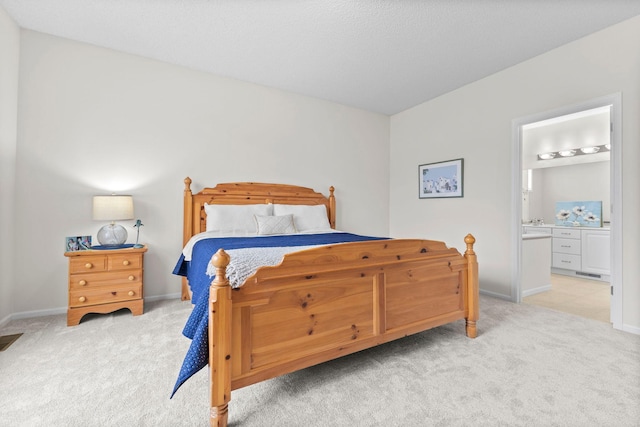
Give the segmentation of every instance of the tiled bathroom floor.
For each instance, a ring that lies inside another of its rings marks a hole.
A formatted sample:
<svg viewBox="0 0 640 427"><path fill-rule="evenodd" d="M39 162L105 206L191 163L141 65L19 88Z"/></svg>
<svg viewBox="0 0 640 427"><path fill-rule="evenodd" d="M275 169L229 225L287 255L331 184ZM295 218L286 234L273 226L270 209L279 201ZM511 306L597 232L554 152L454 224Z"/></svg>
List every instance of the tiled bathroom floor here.
<svg viewBox="0 0 640 427"><path fill-rule="evenodd" d="M523 298L523 303L545 307L605 322L610 323L610 285L606 282L584 279L567 276L552 274L551 278L552 290L540 293Z"/></svg>

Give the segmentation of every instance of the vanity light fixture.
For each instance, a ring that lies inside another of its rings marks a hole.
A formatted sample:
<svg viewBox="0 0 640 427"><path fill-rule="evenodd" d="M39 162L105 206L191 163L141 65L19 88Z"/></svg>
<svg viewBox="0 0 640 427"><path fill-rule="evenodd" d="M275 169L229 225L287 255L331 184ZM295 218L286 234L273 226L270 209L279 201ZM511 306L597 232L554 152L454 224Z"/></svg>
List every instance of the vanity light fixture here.
<svg viewBox="0 0 640 427"><path fill-rule="evenodd" d="M600 147L596 146L592 146L588 147L584 147L579 150L584 154L592 154L596 153L600 151Z"/></svg>
<svg viewBox="0 0 640 427"><path fill-rule="evenodd" d="M563 157L571 157L575 155L576 154L576 150L570 149L572 150L563 150L558 152L559 155Z"/></svg>
<svg viewBox="0 0 640 427"><path fill-rule="evenodd" d="M585 147L578 149L574 149L562 150L555 152L551 152L541 153L537 155L537 160L552 160L550 159L569 157L580 155L595 154L601 152L610 151L610 144L604 144L606 145L592 146Z"/></svg>

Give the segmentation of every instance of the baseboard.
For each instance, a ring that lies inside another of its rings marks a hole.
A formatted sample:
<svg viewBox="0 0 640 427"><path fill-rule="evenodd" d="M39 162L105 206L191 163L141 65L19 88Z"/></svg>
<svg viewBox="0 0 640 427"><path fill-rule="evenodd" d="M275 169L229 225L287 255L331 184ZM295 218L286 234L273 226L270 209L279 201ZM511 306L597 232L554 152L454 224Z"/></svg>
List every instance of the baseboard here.
<svg viewBox="0 0 640 427"><path fill-rule="evenodd" d="M521 294L522 298L527 297L533 295L551 290L552 288L551 284L527 290L523 290Z"/></svg>
<svg viewBox="0 0 640 427"><path fill-rule="evenodd" d="M569 270L552 267L551 269L551 273L561 275L596 281L609 282L611 281L610 275L602 274L587 273L579 271Z"/></svg>
<svg viewBox="0 0 640 427"><path fill-rule="evenodd" d="M53 315L66 314L67 310L67 306L63 307L49 309L29 311L25 312L14 313L11 317L11 320L18 320L28 318L41 317Z"/></svg>
<svg viewBox="0 0 640 427"><path fill-rule="evenodd" d="M622 330L625 332L628 332L636 335L640 335L640 327L630 326L632 325L623 324Z"/></svg>
<svg viewBox="0 0 640 427"><path fill-rule="evenodd" d="M0 328L1 328L7 324L11 319L11 315L9 315L4 318L0 320Z"/></svg>
<svg viewBox="0 0 640 427"><path fill-rule="evenodd" d="M511 296L484 290L480 289L479 292L480 294L511 302L512 302Z"/></svg>
<svg viewBox="0 0 640 427"><path fill-rule="evenodd" d="M13 313L8 316L0 323L0 327L11 321L32 318L54 315L64 314L68 311L66 306L64 307L54 308L50 309L29 311Z"/></svg>
<svg viewBox="0 0 640 427"><path fill-rule="evenodd" d="M20 312L10 314L0 321L0 327L4 326L11 321L32 318L48 316L53 315L66 314L68 307L62 307L49 309ZM181 298L181 293L173 293L164 295L144 297L145 302L153 302L162 300L177 299Z"/></svg>
<svg viewBox="0 0 640 427"><path fill-rule="evenodd" d="M156 296L148 296L150 297L145 296L144 298L145 302L152 302L164 300L175 299L180 299L182 294L178 293L171 293L173 294L168 294Z"/></svg>

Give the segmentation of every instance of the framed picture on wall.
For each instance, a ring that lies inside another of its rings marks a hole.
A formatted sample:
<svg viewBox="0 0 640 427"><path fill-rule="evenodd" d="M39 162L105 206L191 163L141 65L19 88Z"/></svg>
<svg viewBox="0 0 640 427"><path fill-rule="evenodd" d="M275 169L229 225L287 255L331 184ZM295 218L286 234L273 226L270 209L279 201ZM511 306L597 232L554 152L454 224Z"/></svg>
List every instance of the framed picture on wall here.
<svg viewBox="0 0 640 427"><path fill-rule="evenodd" d="M593 227L603 227L602 212L602 201L577 201L565 202L556 202L555 225L566 226Z"/></svg>
<svg viewBox="0 0 640 427"><path fill-rule="evenodd" d="M419 167L419 198L423 199L430 198L450 198L463 197L463 159L458 159L421 165Z"/></svg>

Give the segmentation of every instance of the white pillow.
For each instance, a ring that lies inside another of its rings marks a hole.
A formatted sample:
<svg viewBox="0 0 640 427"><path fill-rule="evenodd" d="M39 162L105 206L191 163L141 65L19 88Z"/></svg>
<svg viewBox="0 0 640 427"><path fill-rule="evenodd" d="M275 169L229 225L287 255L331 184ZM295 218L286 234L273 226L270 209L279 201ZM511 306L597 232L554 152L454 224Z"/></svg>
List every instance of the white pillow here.
<svg viewBox="0 0 640 427"><path fill-rule="evenodd" d="M223 205L209 204L205 203L204 207L206 215L206 231L216 231L230 234L231 235L236 235L257 234L257 229L254 215L269 216L273 214L273 208L271 204L235 205Z"/></svg>
<svg viewBox="0 0 640 427"><path fill-rule="evenodd" d="M295 229L296 227L297 232L316 231L330 231L332 230L329 223L325 205L296 205L274 204L274 215L282 215L293 214Z"/></svg>
<svg viewBox="0 0 640 427"><path fill-rule="evenodd" d="M261 235L288 234L292 234L296 233L296 229L294 225L293 214L288 215L274 216L268 216L254 215L257 227L257 234Z"/></svg>

